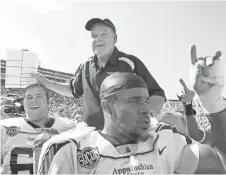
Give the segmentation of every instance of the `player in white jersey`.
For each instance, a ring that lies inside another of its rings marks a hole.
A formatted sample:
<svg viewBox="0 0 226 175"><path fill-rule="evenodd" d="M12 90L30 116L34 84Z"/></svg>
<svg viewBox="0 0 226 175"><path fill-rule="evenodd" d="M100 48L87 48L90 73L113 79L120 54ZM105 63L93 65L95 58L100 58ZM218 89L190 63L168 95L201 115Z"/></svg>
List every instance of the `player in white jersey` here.
<svg viewBox="0 0 226 175"><path fill-rule="evenodd" d="M1 163L0 170L1 174L34 174L33 165L33 151L32 149L36 138L41 134L43 130L49 130L49 136L57 134L75 127L76 123L72 120L61 118L48 118L48 93L43 85L36 84L32 84L25 89L24 94L24 105L26 117L24 118L13 118L0 120L1 144L0 142L1 148ZM46 141L45 139L41 141Z"/></svg>
<svg viewBox="0 0 226 175"><path fill-rule="evenodd" d="M39 161L38 173L41 174L160 174L183 173L225 173L223 166L215 151L210 147L206 145L193 144L190 138L180 134L175 128L165 124L160 124L155 130L149 131L150 123L150 111L148 105L149 97L147 88L145 82L137 75L130 73L115 73L107 77L103 82L100 88L100 95L101 103L105 118L105 123L103 131L98 131L94 128L78 129L70 130L51 139L44 144Z"/></svg>

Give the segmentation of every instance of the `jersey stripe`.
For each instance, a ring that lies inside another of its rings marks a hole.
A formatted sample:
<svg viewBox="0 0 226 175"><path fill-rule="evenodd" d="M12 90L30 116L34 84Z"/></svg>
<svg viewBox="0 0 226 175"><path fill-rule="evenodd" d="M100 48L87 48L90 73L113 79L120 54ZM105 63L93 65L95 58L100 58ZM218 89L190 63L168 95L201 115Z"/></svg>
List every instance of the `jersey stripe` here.
<svg viewBox="0 0 226 175"><path fill-rule="evenodd" d="M69 143L71 142L67 140L66 142L60 143L55 143L51 144L47 150L42 158L41 162L41 166L40 166L38 171L40 175L41 174L48 174L49 168L53 159L54 155L56 155L57 152L64 146Z"/></svg>

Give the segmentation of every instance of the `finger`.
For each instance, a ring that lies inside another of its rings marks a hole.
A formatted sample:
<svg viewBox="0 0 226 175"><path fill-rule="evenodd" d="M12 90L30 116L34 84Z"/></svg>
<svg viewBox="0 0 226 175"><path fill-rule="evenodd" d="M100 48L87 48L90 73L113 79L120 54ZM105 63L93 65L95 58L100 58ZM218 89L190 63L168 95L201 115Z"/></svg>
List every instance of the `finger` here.
<svg viewBox="0 0 226 175"><path fill-rule="evenodd" d="M182 97L177 93L176 96L177 96L180 101Z"/></svg>
<svg viewBox="0 0 226 175"><path fill-rule="evenodd" d="M196 77L202 75L202 71L203 69L202 65L199 64L199 62L196 62L195 67L194 65L195 69L194 69Z"/></svg>
<svg viewBox="0 0 226 175"><path fill-rule="evenodd" d="M206 63L207 67L209 67L213 65L214 63L214 57L210 56L207 56L206 59Z"/></svg>
<svg viewBox="0 0 226 175"><path fill-rule="evenodd" d="M203 67L206 67L206 56L205 58L201 57L197 59L197 61L199 64L200 65Z"/></svg>
<svg viewBox="0 0 226 175"><path fill-rule="evenodd" d="M221 56L222 55L220 51L217 51L214 57L214 60L218 60Z"/></svg>
<svg viewBox="0 0 226 175"><path fill-rule="evenodd" d="M179 79L179 81L183 87L183 88L185 91L189 90L187 86L183 80L184 79Z"/></svg>
<svg viewBox="0 0 226 175"><path fill-rule="evenodd" d="M191 48L190 52L191 56L191 63L194 65L196 63L197 59L197 52L196 54L197 50L196 52L196 47L194 44Z"/></svg>

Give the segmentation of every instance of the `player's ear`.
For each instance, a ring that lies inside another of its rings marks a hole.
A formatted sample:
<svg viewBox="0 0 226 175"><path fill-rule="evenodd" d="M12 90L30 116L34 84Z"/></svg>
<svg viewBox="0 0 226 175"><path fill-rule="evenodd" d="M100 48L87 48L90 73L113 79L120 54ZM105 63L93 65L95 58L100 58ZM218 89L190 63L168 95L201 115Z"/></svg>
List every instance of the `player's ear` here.
<svg viewBox="0 0 226 175"><path fill-rule="evenodd" d="M116 44L117 40L117 34L115 32L114 37L114 44Z"/></svg>
<svg viewBox="0 0 226 175"><path fill-rule="evenodd" d="M109 100L105 99L101 101L101 105L103 112L107 112L108 114L112 114L112 110L110 105Z"/></svg>

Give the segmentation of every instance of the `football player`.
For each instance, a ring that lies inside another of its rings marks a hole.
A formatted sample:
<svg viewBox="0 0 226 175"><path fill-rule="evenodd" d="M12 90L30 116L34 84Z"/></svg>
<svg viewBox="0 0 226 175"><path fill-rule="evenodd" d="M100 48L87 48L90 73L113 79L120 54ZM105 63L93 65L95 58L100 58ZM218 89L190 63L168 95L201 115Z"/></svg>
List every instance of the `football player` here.
<svg viewBox="0 0 226 175"><path fill-rule="evenodd" d="M34 173L33 164L33 146L36 139L42 132L48 133L47 137L39 140L41 141L45 141L53 135L57 134L75 127L76 123L72 120L61 118L50 118L48 115L48 105L49 97L47 89L43 85L37 84L32 84L27 87L24 91L24 103L23 101L26 117L24 118L13 118L0 120L1 144L0 142L1 148L1 163L0 170L1 174L25 174L29 173L32 174Z"/></svg>
<svg viewBox="0 0 226 175"><path fill-rule="evenodd" d="M216 152L210 146L195 143L195 145L190 138L180 134L174 127L166 124L159 124L155 130L149 131L150 123L149 97L147 86L141 77L131 73L116 73L107 77L103 82L100 88L100 97L102 109L104 113L105 121L104 129L100 131L95 130L95 128L77 129L65 132L51 139L44 144L39 161L38 173L41 174L148 174L195 173L225 173L223 166Z"/></svg>

